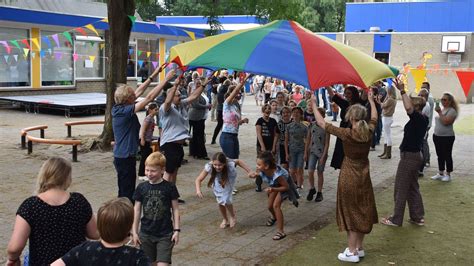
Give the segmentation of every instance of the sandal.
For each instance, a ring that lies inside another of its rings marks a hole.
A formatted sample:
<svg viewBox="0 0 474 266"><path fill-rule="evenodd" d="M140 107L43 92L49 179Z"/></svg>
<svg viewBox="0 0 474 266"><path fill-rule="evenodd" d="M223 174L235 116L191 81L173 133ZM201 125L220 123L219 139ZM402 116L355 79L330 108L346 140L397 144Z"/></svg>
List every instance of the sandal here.
<svg viewBox="0 0 474 266"><path fill-rule="evenodd" d="M423 219L418 220L414 220L410 218L411 219L406 220L410 223L420 226L424 226L425 224L425 220Z"/></svg>
<svg viewBox="0 0 474 266"><path fill-rule="evenodd" d="M281 232L277 232L272 238L273 240L277 241L285 238L286 236L286 234Z"/></svg>
<svg viewBox="0 0 474 266"><path fill-rule="evenodd" d="M390 219L392 217L388 217L386 218L382 218L380 222L381 224L389 226L399 227L399 225L393 223Z"/></svg>
<svg viewBox="0 0 474 266"><path fill-rule="evenodd" d="M276 219L272 217L271 217L267 220L266 225L266 226L270 226L269 227L274 225L276 223Z"/></svg>

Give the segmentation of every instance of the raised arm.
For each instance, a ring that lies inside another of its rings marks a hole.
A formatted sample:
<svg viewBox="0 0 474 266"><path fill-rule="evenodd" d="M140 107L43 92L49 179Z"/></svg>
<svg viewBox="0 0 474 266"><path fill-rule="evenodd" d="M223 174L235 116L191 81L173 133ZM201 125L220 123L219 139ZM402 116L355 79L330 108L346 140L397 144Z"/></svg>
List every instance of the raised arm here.
<svg viewBox="0 0 474 266"><path fill-rule="evenodd" d="M163 67L158 67L160 68L156 68L152 74L135 90L135 94L137 98L141 96L155 77L163 70Z"/></svg>
<svg viewBox="0 0 474 266"><path fill-rule="evenodd" d="M241 88L243 87L247 80L250 76L250 74L247 74L243 81L236 86L232 91L230 94L225 100L226 103L229 104L233 101L237 94L240 93Z"/></svg>
<svg viewBox="0 0 474 266"><path fill-rule="evenodd" d="M183 76L179 76L175 81L174 85L169 89L168 89L166 98L163 104L164 110L166 112L168 112L170 108L173 101L173 99L175 96L176 91L182 77Z"/></svg>
<svg viewBox="0 0 474 266"><path fill-rule="evenodd" d="M136 103L135 104L135 114L139 111L144 109L147 104L154 100L163 89L166 85L175 75L175 71L173 70L168 73L163 81L162 81L150 91L144 99ZM138 97L137 93L135 97Z"/></svg>
<svg viewBox="0 0 474 266"><path fill-rule="evenodd" d="M377 111L376 109L374 97L372 89L370 89L368 93L368 99L371 109L371 120L376 120L378 116L377 115Z"/></svg>
<svg viewBox="0 0 474 266"><path fill-rule="evenodd" d="M207 84L208 82L207 77L203 85L200 79L196 79L195 81L195 85L196 89L187 97L187 102L191 103L198 98L201 94L204 88Z"/></svg>
<svg viewBox="0 0 474 266"><path fill-rule="evenodd" d="M414 110L414 108L411 100L409 96L406 94L405 87L404 83L398 79L395 79L394 82L395 85L400 92L404 106L405 109L408 114L412 114Z"/></svg>
<svg viewBox="0 0 474 266"><path fill-rule="evenodd" d="M327 86L326 89L328 93L328 95L332 98L335 94L333 90L332 86Z"/></svg>
<svg viewBox="0 0 474 266"><path fill-rule="evenodd" d="M317 125L323 129L327 128L326 127L326 123L325 120L322 116L317 110L318 110L318 107L316 103L316 96L313 94L311 98L311 102L313 110L314 110L315 118Z"/></svg>

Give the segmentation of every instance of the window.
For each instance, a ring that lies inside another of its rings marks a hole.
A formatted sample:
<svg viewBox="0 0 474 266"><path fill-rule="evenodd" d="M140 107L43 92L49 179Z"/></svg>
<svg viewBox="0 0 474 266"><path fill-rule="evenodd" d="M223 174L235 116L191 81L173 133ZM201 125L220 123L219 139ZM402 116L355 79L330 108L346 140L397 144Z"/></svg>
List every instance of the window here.
<svg viewBox="0 0 474 266"><path fill-rule="evenodd" d="M130 78L135 78L136 76L136 54L137 56L136 47L136 43L129 43L129 48L127 66L127 77Z"/></svg>
<svg viewBox="0 0 474 266"><path fill-rule="evenodd" d="M155 68L159 67L159 39L154 40L137 40L137 66L138 70L137 75L138 82L141 82L147 79L149 75L151 75L155 69Z"/></svg>
<svg viewBox="0 0 474 266"><path fill-rule="evenodd" d="M165 43L165 60L169 60L168 59L170 52L169 52L171 47L175 46L175 45L179 44L178 40L166 40ZM165 73L169 73L167 72L170 71L170 68L166 68L165 71Z"/></svg>
<svg viewBox="0 0 474 266"><path fill-rule="evenodd" d="M66 86L73 85L74 81L73 72L73 46L65 36L61 33L42 31L41 34L42 39L41 44L41 78L43 86ZM50 41L45 41L46 37Z"/></svg>
<svg viewBox="0 0 474 266"><path fill-rule="evenodd" d="M75 46L75 50L76 58L74 63L75 69L75 74L76 78L104 78L104 43L102 38L93 36L76 36Z"/></svg>
<svg viewBox="0 0 474 266"><path fill-rule="evenodd" d="M28 30L22 29L18 29L4 28L0 27L0 40L5 41L8 48L2 43L0 45L0 87L27 87L31 86L31 78L30 55L28 49L25 57L25 50L26 46L20 40L29 40L29 34ZM13 44L16 42L20 48Z"/></svg>

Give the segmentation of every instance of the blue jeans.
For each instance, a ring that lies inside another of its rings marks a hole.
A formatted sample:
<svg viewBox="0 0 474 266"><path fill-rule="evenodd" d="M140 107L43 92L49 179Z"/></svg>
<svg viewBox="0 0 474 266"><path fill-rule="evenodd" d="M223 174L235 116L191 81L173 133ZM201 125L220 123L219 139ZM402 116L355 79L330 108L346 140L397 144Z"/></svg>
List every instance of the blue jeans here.
<svg viewBox="0 0 474 266"><path fill-rule="evenodd" d="M118 197L128 197L133 204L133 195L135 190L136 178L136 161L135 157L122 158L118 158L114 157L114 165L117 172L118 180Z"/></svg>
<svg viewBox="0 0 474 266"><path fill-rule="evenodd" d="M239 135L230 133L224 132L222 132L220 138L220 145L223 152L226 156L227 157L231 159L238 159L240 150L239 149L239 143L238 136Z"/></svg>

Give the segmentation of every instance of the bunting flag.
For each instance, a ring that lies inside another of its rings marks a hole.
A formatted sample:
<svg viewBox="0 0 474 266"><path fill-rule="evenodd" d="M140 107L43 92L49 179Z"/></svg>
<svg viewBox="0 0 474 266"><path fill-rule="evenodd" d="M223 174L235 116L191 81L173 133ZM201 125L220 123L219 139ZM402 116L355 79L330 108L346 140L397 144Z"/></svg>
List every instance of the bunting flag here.
<svg viewBox="0 0 474 266"><path fill-rule="evenodd" d="M416 93L418 93L421 89L422 84L425 80L426 76L426 70L424 69L413 69L412 67L411 72L411 73L414 79L416 85L415 90Z"/></svg>
<svg viewBox="0 0 474 266"><path fill-rule="evenodd" d="M197 39L195 37L195 33L190 31L184 30L182 31L186 32L191 39L193 40Z"/></svg>
<svg viewBox="0 0 474 266"><path fill-rule="evenodd" d="M52 49L48 49L49 54L52 55Z"/></svg>
<svg viewBox="0 0 474 266"><path fill-rule="evenodd" d="M28 49L31 49L28 39L24 39L20 41L23 43Z"/></svg>
<svg viewBox="0 0 474 266"><path fill-rule="evenodd" d="M146 55L147 53L147 58L150 58L151 52L147 52Z"/></svg>
<svg viewBox="0 0 474 266"><path fill-rule="evenodd" d="M141 50L137 50L137 53L138 57L141 56L142 52Z"/></svg>
<svg viewBox="0 0 474 266"><path fill-rule="evenodd" d="M17 54L13 55L13 56L16 62L17 60L18 62L18 55Z"/></svg>
<svg viewBox="0 0 474 266"><path fill-rule="evenodd" d="M32 43L34 44L37 49L35 50L40 51L41 49L41 48L38 41L38 38L31 38Z"/></svg>
<svg viewBox="0 0 474 266"><path fill-rule="evenodd" d="M161 29L160 24L157 22L155 22L155 26L159 29Z"/></svg>
<svg viewBox="0 0 474 266"><path fill-rule="evenodd" d="M75 52L73 55L73 60L74 62L78 60L79 56L79 54L78 56Z"/></svg>
<svg viewBox="0 0 474 266"><path fill-rule="evenodd" d="M100 48L102 51L105 47L105 43L100 43L99 48L100 46Z"/></svg>
<svg viewBox="0 0 474 266"><path fill-rule="evenodd" d="M89 56L89 60L93 62L95 61L96 56Z"/></svg>
<svg viewBox="0 0 474 266"><path fill-rule="evenodd" d="M44 42L49 48L51 47L51 43L48 37L46 36L44 36L41 38L42 42Z"/></svg>
<svg viewBox="0 0 474 266"><path fill-rule="evenodd" d="M59 38L58 34L55 34L51 36L55 42L58 48L60 47Z"/></svg>
<svg viewBox="0 0 474 266"><path fill-rule="evenodd" d="M12 53L11 52L11 48L8 44L7 41L0 41L0 42L5 48L8 54Z"/></svg>
<svg viewBox="0 0 474 266"><path fill-rule="evenodd" d="M46 51L42 50L40 52L40 57L43 58L45 57L45 52Z"/></svg>
<svg viewBox="0 0 474 266"><path fill-rule="evenodd" d="M108 23L108 18L103 18L105 19L99 20L102 22Z"/></svg>
<svg viewBox="0 0 474 266"><path fill-rule="evenodd" d="M55 52L54 55L56 60L60 60L62 57L62 53L60 52Z"/></svg>
<svg viewBox="0 0 474 266"><path fill-rule="evenodd" d="M138 60L137 62L139 67L142 67L143 64L143 60Z"/></svg>
<svg viewBox="0 0 474 266"><path fill-rule="evenodd" d="M152 61L152 64L155 69L157 68L158 62L156 61Z"/></svg>
<svg viewBox="0 0 474 266"><path fill-rule="evenodd" d="M4 55L4 58L6 62L7 64L9 60L9 55Z"/></svg>
<svg viewBox="0 0 474 266"><path fill-rule="evenodd" d="M26 60L26 56L27 57L30 50L26 48L23 48L24 56Z"/></svg>
<svg viewBox="0 0 474 266"><path fill-rule="evenodd" d="M76 28L73 30L75 30L84 36L88 36L87 35L86 31L82 28L78 27L80 28Z"/></svg>
<svg viewBox="0 0 474 266"><path fill-rule="evenodd" d="M98 36L99 36L99 34L95 28L92 24L89 24L85 26L86 28L92 31Z"/></svg>
<svg viewBox="0 0 474 266"><path fill-rule="evenodd" d="M471 86L474 80L474 72L462 71L456 71L457 76L460 83L463 89L465 96L467 97L470 91Z"/></svg>
<svg viewBox="0 0 474 266"><path fill-rule="evenodd" d="M73 43L72 38L69 32L68 31L64 31L66 32L63 32L63 34L72 46Z"/></svg>
<svg viewBox="0 0 474 266"><path fill-rule="evenodd" d="M132 47L130 50L129 48L129 55L132 55L134 50L133 49Z"/></svg>
<svg viewBox="0 0 474 266"><path fill-rule="evenodd" d="M128 15L128 17L130 20L132 24L132 28L134 26L136 19L136 17L131 15Z"/></svg>
<svg viewBox="0 0 474 266"><path fill-rule="evenodd" d="M15 46L21 51L22 49L18 43L18 41L16 40L11 40L10 43L11 43Z"/></svg>

